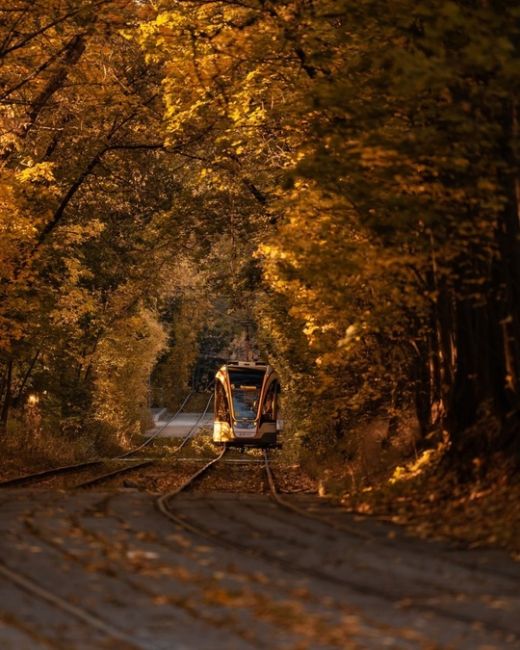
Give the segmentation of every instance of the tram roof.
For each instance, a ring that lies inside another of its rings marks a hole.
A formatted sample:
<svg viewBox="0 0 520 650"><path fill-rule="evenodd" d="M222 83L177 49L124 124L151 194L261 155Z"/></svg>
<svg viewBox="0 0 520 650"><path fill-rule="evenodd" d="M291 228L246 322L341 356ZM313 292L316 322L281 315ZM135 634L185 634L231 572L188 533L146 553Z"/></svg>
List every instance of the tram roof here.
<svg viewBox="0 0 520 650"><path fill-rule="evenodd" d="M265 362L245 361L231 361L225 364L224 368L229 369L253 369L264 370L267 368L267 364Z"/></svg>

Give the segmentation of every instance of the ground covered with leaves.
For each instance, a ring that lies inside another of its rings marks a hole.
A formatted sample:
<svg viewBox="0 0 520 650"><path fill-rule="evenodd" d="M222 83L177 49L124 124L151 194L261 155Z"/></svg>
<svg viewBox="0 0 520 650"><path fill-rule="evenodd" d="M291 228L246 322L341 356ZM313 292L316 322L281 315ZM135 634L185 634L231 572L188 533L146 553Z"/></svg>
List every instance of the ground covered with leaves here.
<svg viewBox="0 0 520 650"><path fill-rule="evenodd" d="M163 493L174 490L187 480L207 462L218 454L218 450L202 435L184 449L182 455L176 456L166 454L154 464L134 473L117 477L103 485L115 488L134 488L155 493ZM217 492L250 493L264 494L270 492L262 457L262 452L258 450L251 450L241 453L235 450L230 450L222 461L206 475L195 483L191 489L196 492L209 494ZM282 493L317 493L317 482L309 477L297 463L288 463L281 454L274 453L271 464L278 490Z"/></svg>
<svg viewBox="0 0 520 650"><path fill-rule="evenodd" d="M453 470L444 467L440 458L435 458L435 452L428 450L412 461L396 468L372 483L356 491L349 491L343 494L340 499L343 506L358 514L373 516L404 525L413 533L423 538L440 539L450 539L465 547L499 547L507 550L515 559L520 560L520 481L506 464L499 462L483 476L462 483Z"/></svg>
<svg viewBox="0 0 520 650"><path fill-rule="evenodd" d="M476 460L472 478L464 482L443 463L443 446L419 452L408 445L408 456L361 481L352 482L352 476L359 468L338 458L310 467L289 460L283 451L270 452L272 467L280 493L316 493L339 502L346 509L361 516L374 517L406 526L411 533L423 538L448 539L467 548L494 547L506 549L515 559L520 560L520 482L511 465L498 457L485 474ZM178 439L159 438L139 452L137 458L154 458L157 462L135 472L116 477L102 484L110 489L136 489L160 494L175 489L218 453L207 431L195 438L178 454ZM194 486L194 490L201 493L225 492L248 493L265 493L269 492L261 451L252 449L243 453L232 449L226 457L227 461ZM33 448L29 443L24 453L19 456L7 445L0 477L4 479L56 465L80 462L88 451L61 444L59 455L54 448L41 453L40 444ZM72 489L78 481L98 472L100 468L92 468L80 475L53 477L35 485L41 489Z"/></svg>

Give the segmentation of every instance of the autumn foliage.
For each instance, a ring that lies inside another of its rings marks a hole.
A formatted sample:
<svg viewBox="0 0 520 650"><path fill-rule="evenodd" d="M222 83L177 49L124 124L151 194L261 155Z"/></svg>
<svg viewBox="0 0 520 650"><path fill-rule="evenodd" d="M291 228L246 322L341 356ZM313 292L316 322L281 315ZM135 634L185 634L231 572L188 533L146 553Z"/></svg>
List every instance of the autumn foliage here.
<svg viewBox="0 0 520 650"><path fill-rule="evenodd" d="M47 413L61 423L92 421L115 432L137 430L146 392L146 380L172 329L164 315L186 314L186 307L167 311L180 287L178 270L188 257L209 295L209 307L222 299L225 312L255 323L262 346L283 377L295 440L322 448L336 446L361 418L384 417L390 442L406 413L415 415L423 442L438 431L449 456L466 471L475 456L519 455L520 280L518 166L519 10L508 2L342 0L130 1L49 0L36 4L23 1L1 12L0 80L1 144L0 355L4 428L12 403L23 404L29 389L46 393ZM184 281L183 297L200 320L200 300Z"/></svg>

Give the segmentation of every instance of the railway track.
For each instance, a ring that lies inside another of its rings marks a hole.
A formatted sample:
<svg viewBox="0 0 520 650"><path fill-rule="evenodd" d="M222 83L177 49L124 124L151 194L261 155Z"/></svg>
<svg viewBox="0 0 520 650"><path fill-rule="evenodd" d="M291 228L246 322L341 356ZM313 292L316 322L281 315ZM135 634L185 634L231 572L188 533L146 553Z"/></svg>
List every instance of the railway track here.
<svg viewBox="0 0 520 650"><path fill-rule="evenodd" d="M98 485L119 475L137 470L155 464L159 460L149 459L143 461L141 460L131 465L113 469L103 472L96 476L80 482L71 487L75 488L83 488ZM208 400L203 412L200 414L195 423L185 435L173 453L176 454L180 452L192 437L209 409L212 399L212 395ZM162 427L149 438L143 444L115 460L127 459L148 445L150 441L157 437L161 431L165 429L181 411L191 395L185 400L175 415Z"/></svg>
<svg viewBox="0 0 520 650"><path fill-rule="evenodd" d="M0 482L0 488L14 487L18 487L32 483L35 483L52 477L76 472L96 466L102 465L104 461L102 460L92 460L92 461L57 467L45 470L16 477Z"/></svg>
<svg viewBox="0 0 520 650"><path fill-rule="evenodd" d="M20 476L0 482L0 488L19 487L35 483L58 476L69 474L80 473L86 470L98 467L106 467L110 464L125 461L124 466L106 469L98 475L76 483L73 488L87 487L99 484L116 476L134 471L157 462L155 459L138 460L134 463L127 464L128 460L137 453L151 444L175 419L183 410L189 400L193 395L193 391L186 396L179 408L168 420L163 426L158 429L141 444L125 453L109 459L98 458L80 463L66 465ZM210 406L212 399L211 395L203 412L181 441L173 453L178 453L188 442L206 414Z"/></svg>
<svg viewBox="0 0 520 650"><path fill-rule="evenodd" d="M284 509L295 513L301 516L324 524L338 531L344 532L359 538L366 540L373 540L373 536L368 533L357 528L343 523L333 521L328 518L310 511L304 508L294 505L281 497L276 485L267 451L265 449L264 454L264 465L268 481L270 491L270 495L273 501L280 507Z"/></svg>
<svg viewBox="0 0 520 650"><path fill-rule="evenodd" d="M488 567L454 557L449 555L449 551L442 554L429 549L425 551L424 549L420 550L407 539L397 541L387 536L372 534L357 527L335 520L309 509L295 505L281 496L276 484L271 468L272 464L265 451L263 460L269 486L271 499L283 510L293 512L306 519L318 522L335 531L357 538L362 542L367 542L383 546L390 549L397 549L406 544L409 552L416 556L425 554L448 561L452 564L470 571L477 571L490 575L500 575L506 579L510 579L510 575L499 570L495 567Z"/></svg>
<svg viewBox="0 0 520 650"><path fill-rule="evenodd" d="M171 508L171 503L174 498L193 484L194 482L205 474L220 461L222 460L227 451L227 447L224 446L219 455L212 459L196 472L193 474L177 488L157 498L156 503L160 512L175 523L180 523L185 527L181 519L174 514ZM200 532L198 531L192 531L193 532Z"/></svg>
<svg viewBox="0 0 520 650"><path fill-rule="evenodd" d="M186 491L200 478L218 463L226 463L224 457L227 451L227 447L223 447L221 453L207 463L193 474L174 490L162 495L156 499L156 504L160 512L169 519L186 530L204 537L208 537L224 546L234 546L241 550L258 556L259 552L236 542L232 542L202 527L189 522L174 513L173 504L175 497ZM264 465L271 498L280 508L292 511L301 516L330 525L335 528L364 539L369 536L350 527L336 525L326 518L314 514L303 508L298 507L284 500L279 494L270 465L269 453L264 449L264 457L260 461ZM243 463L254 465L259 462L255 458Z"/></svg>
<svg viewBox="0 0 520 650"><path fill-rule="evenodd" d="M37 582L33 578L7 566L4 562L0 560L0 577L8 581L37 600L41 601L60 611L69 617L77 620L93 631L101 634L109 639L111 644L118 643L118 647L123 647L128 650L150 650L150 646L145 646L123 630L115 626L109 621L105 620L87 609L74 604L56 594Z"/></svg>
<svg viewBox="0 0 520 650"><path fill-rule="evenodd" d="M281 558L271 551L248 543L236 538L231 538L227 535L196 521L189 515L176 513L174 509L175 498L190 488L194 483L222 460L226 452L225 447L221 453L196 472L178 488L157 498L156 504L160 512L177 526L193 534L211 541L220 546L262 560L292 573L311 577L339 588L345 588L364 596L375 598L386 604L394 602L395 596L392 590L382 586L364 584L347 575L334 574L317 567L303 566L294 558ZM343 523L333 521L326 517L295 505L280 496L270 465L268 454L265 450L263 461L269 487L269 496L278 507L286 512L290 511L304 518L319 522L337 531L358 539L360 543L373 542L387 546L385 541ZM434 615L457 623L468 624L474 623L473 617L462 612L454 612L449 607L434 603L419 602L410 602L409 607L430 616ZM495 633L507 634L509 630L497 622L487 620L480 623L482 628ZM457 590L448 588L444 593L458 594Z"/></svg>

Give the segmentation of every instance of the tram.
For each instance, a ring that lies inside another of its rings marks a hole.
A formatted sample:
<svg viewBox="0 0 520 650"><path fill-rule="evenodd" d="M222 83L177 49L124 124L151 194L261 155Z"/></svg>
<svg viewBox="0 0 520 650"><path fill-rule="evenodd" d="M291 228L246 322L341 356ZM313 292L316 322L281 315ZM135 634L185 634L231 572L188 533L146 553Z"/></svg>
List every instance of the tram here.
<svg viewBox="0 0 520 650"><path fill-rule="evenodd" d="M279 415L279 403L280 385L278 376L271 366L263 363L240 361L227 363L217 371L215 378L215 388L213 441L227 446L246 447L279 447L278 438L282 425Z"/></svg>

